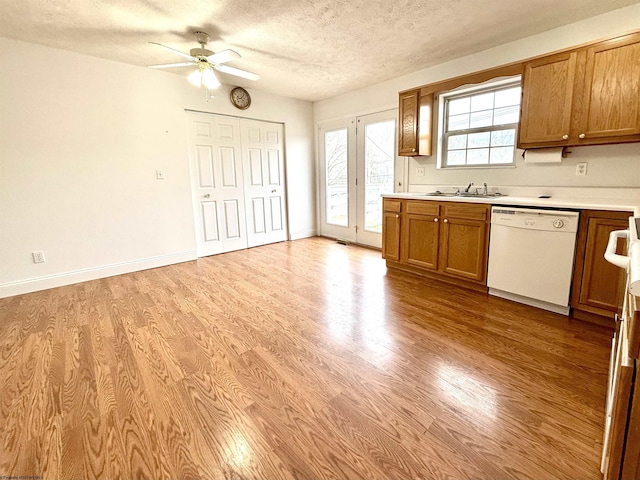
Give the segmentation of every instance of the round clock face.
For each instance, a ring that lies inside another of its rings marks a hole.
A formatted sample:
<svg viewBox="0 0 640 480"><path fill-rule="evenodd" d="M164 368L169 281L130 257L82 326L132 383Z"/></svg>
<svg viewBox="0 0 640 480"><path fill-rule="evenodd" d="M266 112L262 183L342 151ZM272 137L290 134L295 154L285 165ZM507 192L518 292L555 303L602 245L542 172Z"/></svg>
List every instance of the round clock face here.
<svg viewBox="0 0 640 480"><path fill-rule="evenodd" d="M240 87L236 87L230 91L230 98L233 105L238 108L243 110L248 108L251 103L251 98L248 92L244 88Z"/></svg>

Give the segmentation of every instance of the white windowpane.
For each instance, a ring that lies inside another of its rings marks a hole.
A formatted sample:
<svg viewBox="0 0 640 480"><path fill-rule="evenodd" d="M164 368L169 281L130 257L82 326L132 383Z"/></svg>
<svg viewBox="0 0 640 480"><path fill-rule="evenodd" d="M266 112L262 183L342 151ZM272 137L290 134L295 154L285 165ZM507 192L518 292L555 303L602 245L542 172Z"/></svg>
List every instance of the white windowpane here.
<svg viewBox="0 0 640 480"><path fill-rule="evenodd" d="M490 157L490 164L509 164L513 162L514 151L514 147L498 147L496 148L491 148Z"/></svg>
<svg viewBox="0 0 640 480"><path fill-rule="evenodd" d="M508 89L499 91L495 93L495 108L498 108L508 106L519 105L521 96L521 88L520 86Z"/></svg>
<svg viewBox="0 0 640 480"><path fill-rule="evenodd" d="M500 130L491 132L491 146L513 146L515 143L515 129L510 129L508 130Z"/></svg>
<svg viewBox="0 0 640 480"><path fill-rule="evenodd" d="M326 176L326 215L327 223L348 227L348 187L347 182L348 178L347 157L347 129L332 131L325 133L325 154Z"/></svg>
<svg viewBox="0 0 640 480"><path fill-rule="evenodd" d="M492 124L493 110L484 110L486 111L475 112L471 113L470 122L470 128L477 128L491 126Z"/></svg>
<svg viewBox="0 0 640 480"><path fill-rule="evenodd" d="M449 151L447 154L447 164L450 166L459 166L465 164L466 156L466 150L456 150L454 151Z"/></svg>
<svg viewBox="0 0 640 480"><path fill-rule="evenodd" d="M456 115L470 112L470 97L464 97L462 98L449 101L448 106L449 115Z"/></svg>
<svg viewBox="0 0 640 480"><path fill-rule="evenodd" d="M480 133L468 134L468 148L474 148L489 147L490 143L490 139L491 135L490 132L478 132Z"/></svg>
<svg viewBox="0 0 640 480"><path fill-rule="evenodd" d="M464 149L466 148L467 136L466 134L464 135L453 135L448 138L448 150Z"/></svg>
<svg viewBox="0 0 640 480"><path fill-rule="evenodd" d="M519 106L517 105L515 106L506 107L500 108L495 110L494 119L493 125L497 125L510 124L517 123L519 119Z"/></svg>
<svg viewBox="0 0 640 480"><path fill-rule="evenodd" d="M395 120L369 124L365 128L365 230L373 232L382 233L382 199L380 195L393 192L393 184L395 145Z"/></svg>
<svg viewBox="0 0 640 480"><path fill-rule="evenodd" d="M471 97L471 112L475 112L483 110L490 110L494 108L494 92L489 92Z"/></svg>
<svg viewBox="0 0 640 480"><path fill-rule="evenodd" d="M446 114L442 147L447 151L443 166L469 166L510 165L514 164L514 157L516 138L516 127L519 121L521 93L521 85L502 85L493 88L489 87L464 96L450 99L444 96Z"/></svg>
<svg viewBox="0 0 640 480"><path fill-rule="evenodd" d="M461 115L457 115L449 117L449 123L448 130L453 131L465 129L469 129L469 114L463 114Z"/></svg>
<svg viewBox="0 0 640 480"><path fill-rule="evenodd" d="M489 154L489 148L478 149L468 150L467 155L467 165L477 165L488 164Z"/></svg>

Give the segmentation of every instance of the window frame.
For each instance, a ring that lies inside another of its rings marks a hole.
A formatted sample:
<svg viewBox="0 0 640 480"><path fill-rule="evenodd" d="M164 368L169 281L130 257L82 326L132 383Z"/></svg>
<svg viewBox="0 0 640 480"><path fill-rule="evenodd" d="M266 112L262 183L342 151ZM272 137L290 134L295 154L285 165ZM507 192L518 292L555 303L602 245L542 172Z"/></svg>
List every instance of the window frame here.
<svg viewBox="0 0 640 480"><path fill-rule="evenodd" d="M518 129L519 131L519 117L517 122L483 127L477 127L460 130L448 131L448 109L450 101L483 93L504 90L518 86L522 87L522 79L520 75L499 79L493 79L478 85L463 87L438 94L438 129L439 133L437 144L438 153L437 160L437 168L442 169L515 168L516 164ZM467 135L476 133L497 131L514 129L513 157L511 163L497 163L453 165L448 165L448 140L451 135ZM519 108L522 102L521 98Z"/></svg>

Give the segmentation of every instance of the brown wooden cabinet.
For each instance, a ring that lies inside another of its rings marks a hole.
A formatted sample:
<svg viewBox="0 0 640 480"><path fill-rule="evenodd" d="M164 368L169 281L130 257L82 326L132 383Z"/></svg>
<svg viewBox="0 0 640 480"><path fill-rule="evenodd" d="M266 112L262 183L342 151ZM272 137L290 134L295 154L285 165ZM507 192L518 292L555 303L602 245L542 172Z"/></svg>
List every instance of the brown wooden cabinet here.
<svg viewBox="0 0 640 480"><path fill-rule="evenodd" d="M564 142L563 136L568 136L571 126L571 119L577 52L568 52L547 57L530 62L525 65L523 76L523 91L521 109L521 118L519 130L519 144L536 144L552 142Z"/></svg>
<svg viewBox="0 0 640 480"><path fill-rule="evenodd" d="M578 49L538 59L525 63L523 78L523 91L518 144L519 148L530 148L554 146L573 146L640 141L640 32Z"/></svg>
<svg viewBox="0 0 640 480"><path fill-rule="evenodd" d="M596 320L597 316L609 318L613 322L614 315L621 307L625 283L624 270L609 263L604 259L604 254L608 241L610 232L616 230L623 230L628 228L628 219L632 212L621 212L582 210L578 234L571 302L574 317L592 320ZM619 242L618 253L624 255L625 245Z"/></svg>
<svg viewBox="0 0 640 480"><path fill-rule="evenodd" d="M387 215L395 214L385 207L385 221L383 229L383 256L387 261L387 266L407 269L415 273L426 275L435 274L453 280L463 280L465 284L470 282L478 286L486 285L486 274L488 251L489 223L489 205L457 202L442 202L423 200L394 200L402 202L399 209L402 213L398 218L386 220ZM395 233L387 231L398 227L396 222L400 222L400 259L388 253L394 250L388 246L395 241Z"/></svg>
<svg viewBox="0 0 640 480"><path fill-rule="evenodd" d="M413 156L418 155L418 137L419 105L419 89L406 92L400 93L399 98L399 118L400 123L398 145L398 154L401 156Z"/></svg>
<svg viewBox="0 0 640 480"><path fill-rule="evenodd" d="M488 223L490 210L488 205L467 204L455 204L449 203L442 205L443 228L441 238L440 270L445 273L462 278L484 283L486 278L488 251L489 227Z"/></svg>
<svg viewBox="0 0 640 480"><path fill-rule="evenodd" d="M400 247L401 225L402 202L399 200L383 198L383 225L382 254L383 258L394 261L400 261Z"/></svg>
<svg viewBox="0 0 640 480"><path fill-rule="evenodd" d="M430 270L437 270L440 235L440 220L439 216L440 206L438 202L415 200L407 200L401 246L402 251L401 260L405 264Z"/></svg>

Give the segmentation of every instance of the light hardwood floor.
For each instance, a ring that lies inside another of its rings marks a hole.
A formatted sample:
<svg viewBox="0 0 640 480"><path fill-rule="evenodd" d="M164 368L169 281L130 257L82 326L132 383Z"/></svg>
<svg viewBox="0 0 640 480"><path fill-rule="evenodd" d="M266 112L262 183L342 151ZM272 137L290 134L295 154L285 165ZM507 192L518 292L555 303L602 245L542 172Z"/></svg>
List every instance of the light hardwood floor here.
<svg viewBox="0 0 640 480"><path fill-rule="evenodd" d="M246 250L166 267L0 300L0 477L33 475L51 479L360 479L598 479L610 332L604 328L444 284L386 271L379 252L314 238Z"/></svg>

